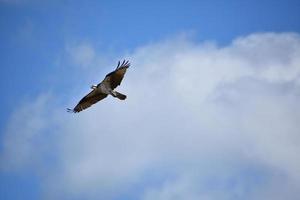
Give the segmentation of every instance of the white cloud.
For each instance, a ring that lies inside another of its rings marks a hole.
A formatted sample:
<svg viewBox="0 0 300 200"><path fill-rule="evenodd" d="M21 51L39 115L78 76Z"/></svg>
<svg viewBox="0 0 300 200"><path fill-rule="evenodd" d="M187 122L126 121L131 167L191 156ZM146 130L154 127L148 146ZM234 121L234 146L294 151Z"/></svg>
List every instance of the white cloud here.
<svg viewBox="0 0 300 200"><path fill-rule="evenodd" d="M35 163L40 154L35 150L43 151L43 147L40 144L42 138L40 133L45 131L49 125L45 119L46 117L45 113L47 109L46 102L50 95L42 95L33 102L21 104L20 109L14 113L13 113L7 126L7 133L5 136L3 143L4 149L4 154L3 152L5 162L1 162L1 167L5 169L17 168L21 168L29 166Z"/></svg>
<svg viewBox="0 0 300 200"><path fill-rule="evenodd" d="M42 149L43 145L35 145L35 138L45 140L52 132L54 138L49 143L51 154L56 158L55 170L49 169L47 175L43 174L46 197L64 199L72 196L94 199L112 199L125 195L135 195L142 199L234 199L256 199L283 198L296 199L300 186L300 163L298 156L300 152L299 135L300 110L298 104L299 100L300 50L300 35L292 33L262 33L239 38L226 47L219 47L212 43L197 43L187 38L177 38L139 48L129 56L132 64L119 91L129 95L125 102L110 97L86 111L75 115L67 115L61 107L48 98L40 103L44 95L31 103L25 104L13 114L6 132L5 143L4 161L21 166L29 161L29 153L38 163L34 167L54 165L46 159L40 159L48 152ZM74 62L87 63L85 58L82 62L75 59L81 57L86 58L86 49L81 47L74 58ZM24 114L33 109L29 116ZM48 111L46 115L42 114L44 109ZM93 54L93 59L98 55Z"/></svg>
<svg viewBox="0 0 300 200"><path fill-rule="evenodd" d="M68 55L69 53L70 59L73 63L74 64L81 67L87 67L91 65L95 58L95 51L91 44L85 42L75 45L71 46L67 46L66 48Z"/></svg>

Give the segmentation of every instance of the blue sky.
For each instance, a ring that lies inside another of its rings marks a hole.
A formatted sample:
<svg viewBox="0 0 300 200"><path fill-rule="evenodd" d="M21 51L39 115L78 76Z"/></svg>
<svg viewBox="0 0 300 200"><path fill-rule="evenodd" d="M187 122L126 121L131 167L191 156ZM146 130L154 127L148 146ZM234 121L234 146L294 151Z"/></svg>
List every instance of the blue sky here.
<svg viewBox="0 0 300 200"><path fill-rule="evenodd" d="M116 1L45 1L41 2L35 1L1 1L0 23L1 29L0 37L1 43L1 63L3 67L1 78L1 90L10 94L2 97L3 111L3 116L7 116L16 102L15 97L21 98L26 94L30 95L35 94L43 90L45 84L53 85L46 80L56 75L62 70L53 64L60 55L64 53L66 43L75 43L79 41L88 41L93 43L94 47L105 54L120 54L134 49L139 46L167 38L183 32L193 32L196 40L213 40L221 44L226 44L236 37L245 35L255 32L281 32L300 31L299 1L295 0L283 1L237 1L233 0L225 1L160 1L154 2L128 1L124 2ZM5 122L5 117L1 117L1 128ZM21 95L18 89L22 83L22 88ZM59 82L63 77L59 77L57 81Z"/></svg>
<svg viewBox="0 0 300 200"><path fill-rule="evenodd" d="M192 199L199 197L210 199L219 199L221 193L225 199L257 199L272 196L267 192L278 189L278 181L284 181L290 188L290 196L281 196L293 199L299 186L300 179L290 181L289 176L300 165L283 159L285 152L275 152L271 160L266 159L273 148L272 144L263 144L263 139L277 136L287 143L274 140L274 147L283 146L300 137L295 133L299 125L292 124L300 119L299 109L292 110L299 98L299 62L297 58L300 27L300 0L225 1L115 1L70 1L0 0L0 57L1 71L0 88L3 93L1 100L0 128L1 160L4 169L0 171L0 199L98 199L104 197L111 199L172 199L172 194L181 199ZM82 130L78 125L77 119L64 114L66 106L71 107L87 91L89 85L101 80L104 75L111 70L117 61L126 57L131 59L133 65L127 82L121 88L132 95L132 99L125 108L108 101L95 111L89 111L80 118L91 130ZM118 113L116 109L123 110L127 124L120 119L115 119L128 135L132 129L129 124L139 124L133 132L140 133L145 129L155 133L152 138L146 130L144 136L131 135L134 139L125 140L124 148L120 150L118 137L123 137L111 122L104 130L114 136L93 135L98 127L92 123L100 111ZM108 155L119 157L114 154L127 148L132 161L123 160L126 164L113 159L109 163L114 166L119 164L125 173L111 172L100 164L92 161L88 153L77 151L76 144L82 148L95 145L95 149L86 150L92 154L98 145L89 139L95 136L99 141L106 138L111 147L100 149ZM226 157L216 161L222 151L214 151L209 146L204 149L208 156L200 154L200 158L212 164L225 164L226 171L203 165L204 161L194 162L194 157L200 149L194 148L180 156L173 152L181 153L182 147L197 146L171 128L175 122L197 142L197 132L214 133L210 136L204 135L207 144L220 145ZM141 92L154 81L169 86L166 93L178 97L177 91L187 91L188 96L194 92L200 95L193 99L174 100L158 96L165 103L143 101L141 97L146 96L150 99L155 97ZM283 121L287 113L291 120L278 127L278 135L266 131L263 138L258 135L269 128L260 125L256 120L245 116L269 117L269 112L277 116L272 122ZM81 178L64 172L71 164L81 166L84 161L100 168L87 167L86 185L78 182ZM255 149L245 159L238 148L229 146L250 142L242 145ZM18 149L18 145L25 148L14 151L28 153L13 165L4 166L9 162L15 163L13 149ZM137 154L129 146L138 144L137 139L144 141L146 147L136 148L145 154ZM204 86L197 84L192 89L183 87L187 80L196 81L202 79ZM245 107L239 100L248 103L253 110L260 108L267 111L258 114ZM166 122L152 127L144 121L156 124L156 117L153 112L160 113L159 119ZM227 144L215 140L223 134L229 134ZM168 57L178 61L178 66L164 69L164 65L174 65ZM223 122L217 113L229 114L228 121ZM227 131L218 130L211 125L213 120ZM69 186L56 188L53 179ZM192 67L196 61L212 67ZM264 194L260 193L256 186L267 185ZM133 94L133 81L137 82L138 94ZM167 130L174 131L177 139L166 139L171 135ZM222 106L234 103L235 107L230 110ZM161 136L164 148L156 144ZM193 173L201 165L203 173ZM109 180L107 186L101 182L104 177ZM205 108L206 117L202 116L200 108ZM183 146L177 144L180 140L187 141ZM259 105L267 100L272 102L268 105ZM143 102L148 108L135 106ZM300 153L292 144L291 151ZM233 122L244 118L238 126ZM137 117L138 109L145 114ZM280 166L280 162L287 162L288 166ZM159 149L153 156L151 149ZM224 65L224 70L213 67ZM237 156L237 160L231 159L231 154ZM176 113L171 117L164 112ZM171 105L176 102L176 112ZM184 60L186 68L180 67ZM235 137L239 138L239 142L233 142ZM248 98L247 91L254 96ZM203 99L217 99L212 102ZM254 139L250 133L257 133ZM114 195L111 188L117 188ZM276 104L281 108L277 113ZM146 146L148 139L152 145ZM176 81L168 80L173 76ZM174 171L165 170L174 167ZM249 66L255 65L250 71ZM228 61L229 57L235 62ZM198 73L203 75L194 77ZM168 157L164 163L164 156ZM185 198L185 194L192 195Z"/></svg>

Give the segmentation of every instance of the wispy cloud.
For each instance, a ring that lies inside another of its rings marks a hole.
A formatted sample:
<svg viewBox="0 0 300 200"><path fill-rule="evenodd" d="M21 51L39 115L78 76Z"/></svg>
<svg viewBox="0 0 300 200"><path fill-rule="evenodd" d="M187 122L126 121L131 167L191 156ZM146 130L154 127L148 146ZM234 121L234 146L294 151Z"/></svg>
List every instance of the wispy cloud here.
<svg viewBox="0 0 300 200"><path fill-rule="evenodd" d="M87 67L94 61L95 57L95 51L93 47L90 43L84 42L81 43L76 45L66 47L66 50L71 60L75 66L86 67Z"/></svg>
<svg viewBox="0 0 300 200"><path fill-rule="evenodd" d="M74 196L93 199L105 198L109 199L120 198L124 195L145 199L223 199L282 199L286 197L296 200L300 185L300 177L298 171L300 164L298 157L300 152L299 133L300 110L298 104L299 100L300 50L300 35L292 33L262 33L239 38L226 47L219 47L213 43L198 43L188 38L181 37L141 47L129 55L132 65L126 76L122 85L118 90L128 95L128 99L122 102L112 98L108 98L88 110L77 115L69 115L64 112L64 108L58 106L56 101L43 94L30 102L22 105L11 117L4 140L5 149L2 161L22 168L34 159L33 169L48 166L47 174L43 173L46 198L63 198ZM97 57L94 51L89 52L89 48L75 49L74 60L82 56L85 64L87 54ZM53 160L43 159L43 155L50 155L55 158L55 170L51 170ZM50 134L53 138L47 142L47 149L43 145Z"/></svg>

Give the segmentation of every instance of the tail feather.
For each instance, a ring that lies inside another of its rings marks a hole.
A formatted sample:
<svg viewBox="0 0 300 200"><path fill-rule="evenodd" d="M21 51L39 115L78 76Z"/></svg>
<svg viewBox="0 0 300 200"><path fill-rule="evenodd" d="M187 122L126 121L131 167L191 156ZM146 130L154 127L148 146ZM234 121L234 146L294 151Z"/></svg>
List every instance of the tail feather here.
<svg viewBox="0 0 300 200"><path fill-rule="evenodd" d="M115 92L116 96L114 96L121 100L125 100L127 96L118 92Z"/></svg>

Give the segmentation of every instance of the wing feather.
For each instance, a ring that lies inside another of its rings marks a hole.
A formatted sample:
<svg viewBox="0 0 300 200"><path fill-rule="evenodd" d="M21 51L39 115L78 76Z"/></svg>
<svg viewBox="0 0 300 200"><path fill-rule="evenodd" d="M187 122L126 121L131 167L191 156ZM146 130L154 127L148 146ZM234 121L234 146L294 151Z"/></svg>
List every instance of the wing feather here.
<svg viewBox="0 0 300 200"><path fill-rule="evenodd" d="M77 104L73 110L73 112L75 112L76 113L86 109L87 108L101 100L107 97L107 94L101 93L100 93L96 90L94 90L92 91L80 100L78 104Z"/></svg>
<svg viewBox="0 0 300 200"><path fill-rule="evenodd" d="M126 72L130 65L129 61L124 60L121 65L119 64L120 62L119 60L118 65L116 69L116 70L113 71L106 75L105 79L102 81L106 81L110 82L110 85L112 90L114 89L121 84L122 81Z"/></svg>
<svg viewBox="0 0 300 200"><path fill-rule="evenodd" d="M118 86L120 85L123 79L127 69L128 69L130 65L129 61L124 60L121 64L120 60L115 70L106 75L106 76L102 82L97 85L98 88L101 84L107 85L106 86L111 88L113 90ZM109 95L99 92L99 90L95 89L88 94L80 100L78 104L76 105L74 109L67 109L69 113L70 112L74 112L76 113L86 109L99 101L107 97Z"/></svg>

